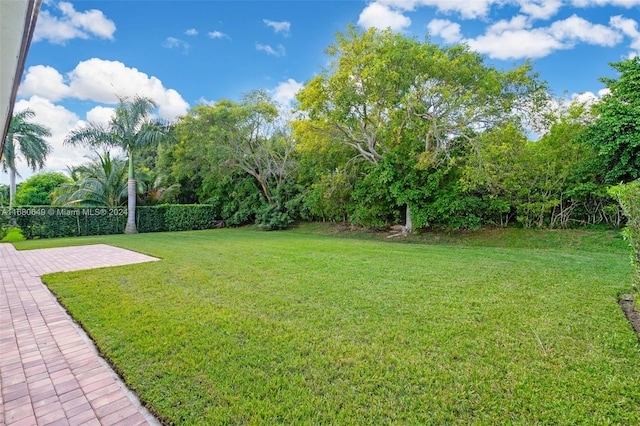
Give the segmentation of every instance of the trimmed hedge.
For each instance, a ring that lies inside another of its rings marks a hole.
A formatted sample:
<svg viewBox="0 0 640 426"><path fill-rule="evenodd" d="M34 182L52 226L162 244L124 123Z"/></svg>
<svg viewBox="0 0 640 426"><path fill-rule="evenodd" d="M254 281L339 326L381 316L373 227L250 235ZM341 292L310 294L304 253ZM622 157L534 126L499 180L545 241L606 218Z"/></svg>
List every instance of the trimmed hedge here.
<svg viewBox="0 0 640 426"><path fill-rule="evenodd" d="M167 204L163 205L136 207L136 225L139 232L155 232L197 230L219 228L224 226L224 222L219 219L220 214L217 208L212 205L194 205Z"/></svg>
<svg viewBox="0 0 640 426"><path fill-rule="evenodd" d="M27 239L116 234L122 233L126 224L127 214L127 209L122 207L69 208L63 207L26 206L12 209L0 209L1 215L15 219L17 225L21 228L23 236ZM223 221L216 219L220 215L215 207L210 205L161 205L157 206L141 206L136 208L136 221L139 232L155 232L193 230L218 228L224 225Z"/></svg>

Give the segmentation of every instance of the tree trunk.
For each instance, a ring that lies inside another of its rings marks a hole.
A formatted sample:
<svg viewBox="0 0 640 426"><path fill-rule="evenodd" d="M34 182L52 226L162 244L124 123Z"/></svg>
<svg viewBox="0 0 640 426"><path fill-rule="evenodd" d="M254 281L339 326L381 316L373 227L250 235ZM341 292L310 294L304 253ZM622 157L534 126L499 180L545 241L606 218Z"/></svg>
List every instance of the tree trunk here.
<svg viewBox="0 0 640 426"><path fill-rule="evenodd" d="M125 234L133 234L137 233L137 230L135 222L136 195L136 179L128 179L128 206L127 223L125 229Z"/></svg>
<svg viewBox="0 0 640 426"><path fill-rule="evenodd" d="M9 207L14 207L16 188L16 170L13 168L9 168L10 191L9 198Z"/></svg>
<svg viewBox="0 0 640 426"><path fill-rule="evenodd" d="M136 194L136 183L133 166L133 156L131 150L129 153L129 161L128 184L128 206L127 223L125 229L125 234L133 234L137 233L137 230L135 222Z"/></svg>
<svg viewBox="0 0 640 426"><path fill-rule="evenodd" d="M405 232L408 233L412 233L413 229L413 226L411 216L410 208L409 204L407 204L406 209L406 213Z"/></svg>

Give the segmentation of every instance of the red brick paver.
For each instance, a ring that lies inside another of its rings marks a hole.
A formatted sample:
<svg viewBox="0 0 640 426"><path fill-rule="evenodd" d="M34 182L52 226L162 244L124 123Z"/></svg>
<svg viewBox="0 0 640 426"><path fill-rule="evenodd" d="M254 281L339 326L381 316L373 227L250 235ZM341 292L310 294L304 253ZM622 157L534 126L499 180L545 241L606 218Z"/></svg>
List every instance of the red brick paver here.
<svg viewBox="0 0 640 426"><path fill-rule="evenodd" d="M34 250L19 252L10 244L0 244L0 425L74 425L159 424L127 389L115 373L99 355L89 338L79 329L41 281L40 276L46 273L123 265L158 260L152 257L107 245L102 245Z"/></svg>

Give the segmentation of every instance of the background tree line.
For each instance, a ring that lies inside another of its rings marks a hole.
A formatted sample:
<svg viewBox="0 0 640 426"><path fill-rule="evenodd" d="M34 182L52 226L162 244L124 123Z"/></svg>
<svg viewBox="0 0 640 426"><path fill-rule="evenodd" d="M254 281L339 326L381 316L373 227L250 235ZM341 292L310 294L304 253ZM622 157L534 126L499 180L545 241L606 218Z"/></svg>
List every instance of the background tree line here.
<svg viewBox="0 0 640 426"><path fill-rule="evenodd" d="M295 220L345 221L373 228L403 223L407 231L432 227L475 228L484 225L539 227L618 226L622 221L619 206L607 192L608 186L640 177L640 86L640 58L628 59L612 65L620 74L620 79L602 79L610 92L594 104L558 104L529 63L504 71L489 66L482 56L462 45L440 46L388 31L347 28L326 51L332 61L298 93L293 119L263 91L248 92L240 101L221 100L213 105L197 105L170 127L150 120L152 102L143 99L123 100L108 128L93 126L69 136L68 142L96 146L121 146L129 163L102 151L86 165L72 170L70 180L58 185L50 198L57 205L119 205L134 196L138 203L206 203L214 206L218 216L230 225L254 223L266 229L282 229ZM133 117L140 122L127 129Z"/></svg>

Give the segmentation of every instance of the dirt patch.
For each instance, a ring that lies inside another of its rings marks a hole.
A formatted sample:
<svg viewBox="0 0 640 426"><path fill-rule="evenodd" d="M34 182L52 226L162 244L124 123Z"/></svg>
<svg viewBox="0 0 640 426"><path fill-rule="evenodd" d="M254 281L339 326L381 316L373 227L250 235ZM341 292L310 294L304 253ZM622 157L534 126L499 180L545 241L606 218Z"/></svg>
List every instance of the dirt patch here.
<svg viewBox="0 0 640 426"><path fill-rule="evenodd" d="M619 303L626 317L632 326L638 337L639 342L640 340L640 314L637 310L633 295L624 295L620 297Z"/></svg>

